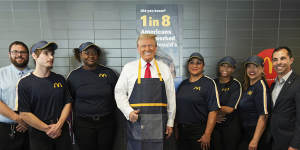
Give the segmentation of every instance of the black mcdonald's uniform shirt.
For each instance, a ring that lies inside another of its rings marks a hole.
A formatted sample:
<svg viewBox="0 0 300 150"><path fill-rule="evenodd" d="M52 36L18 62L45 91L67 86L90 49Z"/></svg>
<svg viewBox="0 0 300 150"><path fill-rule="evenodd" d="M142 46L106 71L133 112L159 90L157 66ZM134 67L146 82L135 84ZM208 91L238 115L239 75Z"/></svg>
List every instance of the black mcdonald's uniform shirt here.
<svg viewBox="0 0 300 150"><path fill-rule="evenodd" d="M268 85L262 80L258 80L255 84L250 86L247 90L243 92L242 97L239 104L238 109L243 128L252 128L256 126L258 119L260 115L268 114L270 113L271 99L269 90Z"/></svg>
<svg viewBox="0 0 300 150"><path fill-rule="evenodd" d="M233 78L228 82L226 83L220 83L219 79L218 78L214 79L214 80L217 86L220 99L220 102L221 106L227 106L236 109L238 105L239 101L241 97L242 88L240 83L237 79ZM219 125L227 124L232 118L232 112L231 114L227 114L226 117L227 118L224 122L220 123L216 123Z"/></svg>
<svg viewBox="0 0 300 150"><path fill-rule="evenodd" d="M206 76L202 76L199 80L196 81L191 83L188 79L184 80L180 85L176 93L176 108L177 106L176 115L176 122L180 124L201 124L205 122L207 122L208 114L210 111L214 111L219 109L220 107L218 100L218 96L216 88L214 81Z"/></svg>
<svg viewBox="0 0 300 150"><path fill-rule="evenodd" d="M17 91L18 111L23 112L30 112L37 116L40 120L48 124L51 123L48 121L56 121L59 119L62 110L65 104L72 102L72 99L67 89L65 78L61 75L51 72L49 76L44 78L40 78L36 76L31 73L20 80L18 84Z"/></svg>
<svg viewBox="0 0 300 150"><path fill-rule="evenodd" d="M104 116L110 114L115 110L116 106L114 96L114 89L118 78L115 72L109 68L108 68L99 64L95 70L86 70L80 67L72 71L68 77L67 80L71 95L74 100L74 110L76 115L84 117L90 117L94 115Z"/></svg>

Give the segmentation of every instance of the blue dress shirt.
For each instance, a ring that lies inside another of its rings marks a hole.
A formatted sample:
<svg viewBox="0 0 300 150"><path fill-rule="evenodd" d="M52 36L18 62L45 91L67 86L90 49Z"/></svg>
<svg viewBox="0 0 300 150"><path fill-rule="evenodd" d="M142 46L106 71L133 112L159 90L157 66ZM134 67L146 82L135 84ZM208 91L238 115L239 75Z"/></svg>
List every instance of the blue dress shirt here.
<svg viewBox="0 0 300 150"><path fill-rule="evenodd" d="M19 80L20 78L33 71L29 68L28 67L23 70L19 70L12 64L5 67L1 68L0 69L0 101L2 101L4 103L10 108L15 111L16 111L16 87L17 83ZM0 122L9 123L15 122L10 119L0 114Z"/></svg>

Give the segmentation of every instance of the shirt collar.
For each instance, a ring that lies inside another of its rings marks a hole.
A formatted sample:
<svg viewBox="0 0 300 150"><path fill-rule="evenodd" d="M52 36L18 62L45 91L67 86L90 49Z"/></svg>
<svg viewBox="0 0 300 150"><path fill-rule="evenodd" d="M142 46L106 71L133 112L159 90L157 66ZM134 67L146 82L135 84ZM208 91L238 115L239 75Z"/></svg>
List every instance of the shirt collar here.
<svg viewBox="0 0 300 150"><path fill-rule="evenodd" d="M143 59L141 57L141 66L144 68L146 68L147 62ZM148 62L152 65L150 67L154 65L154 60L153 58L151 62Z"/></svg>
<svg viewBox="0 0 300 150"><path fill-rule="evenodd" d="M278 81L278 77L276 78L276 82L280 82L278 83L281 84L283 83L288 79L292 72L292 70L291 70L279 80Z"/></svg>
<svg viewBox="0 0 300 150"><path fill-rule="evenodd" d="M15 73L22 76L26 74L30 69L27 67L26 67L22 70L20 70L15 66L12 64L11 63L10 67Z"/></svg>

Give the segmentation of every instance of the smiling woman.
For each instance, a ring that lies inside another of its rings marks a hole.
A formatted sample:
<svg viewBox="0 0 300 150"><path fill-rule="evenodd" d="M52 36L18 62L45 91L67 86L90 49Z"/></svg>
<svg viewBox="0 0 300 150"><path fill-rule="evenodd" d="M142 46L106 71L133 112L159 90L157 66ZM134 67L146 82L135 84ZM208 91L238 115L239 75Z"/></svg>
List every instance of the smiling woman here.
<svg viewBox="0 0 300 150"><path fill-rule="evenodd" d="M213 137L214 150L236 150L239 143L240 135L239 117L236 110L238 104L241 97L242 89L240 82L232 76L236 67L236 63L235 59L229 56L224 57L218 62L217 69L218 78L214 79L218 88L218 92L220 97L221 108L217 115L217 122L216 127L214 130L214 139Z"/></svg>
<svg viewBox="0 0 300 150"><path fill-rule="evenodd" d="M206 150L210 149L211 145L211 138L212 132L215 126L217 110L220 108L219 99L218 93L216 85L214 81L208 77L203 75L204 64L204 60L203 56L199 53L192 53L187 62L188 66L187 67L189 74L189 79L184 80L179 86L176 95L176 121L178 129L179 143L179 150Z"/></svg>
<svg viewBox="0 0 300 150"><path fill-rule="evenodd" d="M244 84L242 96L238 108L240 117L240 121L242 126L242 136L241 140L239 144L239 150L260 150L271 149L271 145L269 140L267 136L268 130L266 130L267 126L268 116L270 109L271 103L271 99L268 86L267 85L263 75L263 59L257 56L251 56L246 60L244 65L245 69Z"/></svg>
<svg viewBox="0 0 300 150"><path fill-rule="evenodd" d="M75 58L80 62L82 62L82 66L72 71L68 77L67 81L71 95L74 100L74 130L75 134L76 142L78 142L79 149L97 149L110 150L112 149L114 134L115 127L114 112L116 107L114 97L114 88L117 81L117 76L111 69L97 63L100 55L101 55L101 51L100 47L91 42L85 42L80 45L79 48L75 48L74 51Z"/></svg>

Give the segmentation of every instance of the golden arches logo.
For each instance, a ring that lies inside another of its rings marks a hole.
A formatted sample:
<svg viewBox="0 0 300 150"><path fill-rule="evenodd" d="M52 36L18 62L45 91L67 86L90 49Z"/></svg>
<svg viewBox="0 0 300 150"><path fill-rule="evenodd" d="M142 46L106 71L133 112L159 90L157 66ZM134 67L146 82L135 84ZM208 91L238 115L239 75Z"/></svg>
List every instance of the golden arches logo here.
<svg viewBox="0 0 300 150"><path fill-rule="evenodd" d="M60 88L64 86L59 82L55 82L53 86L53 88Z"/></svg>
<svg viewBox="0 0 300 150"><path fill-rule="evenodd" d="M268 61L269 68L268 69L269 74L272 74L272 69L273 65L272 67L272 62L270 58L269 57L265 57L264 59L264 64L267 64L265 62Z"/></svg>
<svg viewBox="0 0 300 150"><path fill-rule="evenodd" d="M252 95L253 93L253 91L248 91L247 93L248 95Z"/></svg>
<svg viewBox="0 0 300 150"><path fill-rule="evenodd" d="M100 72L99 77L106 78L107 76L107 74L103 73L101 73Z"/></svg>
<svg viewBox="0 0 300 150"><path fill-rule="evenodd" d="M200 89L200 86L196 86L192 89L195 90L200 91L201 87Z"/></svg>
<svg viewBox="0 0 300 150"><path fill-rule="evenodd" d="M221 88L222 92L227 92L231 89L229 88L222 88L222 90Z"/></svg>

